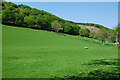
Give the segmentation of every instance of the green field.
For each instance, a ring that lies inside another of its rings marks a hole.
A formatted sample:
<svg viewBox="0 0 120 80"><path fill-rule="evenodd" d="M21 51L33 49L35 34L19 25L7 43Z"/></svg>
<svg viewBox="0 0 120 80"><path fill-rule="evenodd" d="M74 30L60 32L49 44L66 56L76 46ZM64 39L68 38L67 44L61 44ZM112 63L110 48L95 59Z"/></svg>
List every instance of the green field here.
<svg viewBox="0 0 120 80"><path fill-rule="evenodd" d="M3 64L2 67L3 69L2 74L3 78L46 78L61 77L68 76L77 75L83 72L89 73L90 71L101 70L106 70L110 71L112 70L108 70L116 66L111 63L112 60L113 62L118 56L118 51L114 44L112 43L106 43L106 45L101 45L101 41L93 40L89 38L85 38L85 40L81 40L81 36L75 36L64 34L57 34L54 32L50 31L38 30L27 28L15 27L3 25L2 28L2 36L3 34L2 41L2 59ZM89 49L84 49L85 45L89 47ZM86 65L90 63L93 63L93 65ZM96 59L96 65L94 62Z"/></svg>

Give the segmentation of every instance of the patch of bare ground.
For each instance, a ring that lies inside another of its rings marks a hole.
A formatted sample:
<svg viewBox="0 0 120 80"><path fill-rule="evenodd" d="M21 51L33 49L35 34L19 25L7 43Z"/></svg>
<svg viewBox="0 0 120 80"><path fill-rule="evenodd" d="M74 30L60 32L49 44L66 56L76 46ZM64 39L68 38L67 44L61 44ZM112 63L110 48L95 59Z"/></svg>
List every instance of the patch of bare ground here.
<svg viewBox="0 0 120 80"><path fill-rule="evenodd" d="M93 26L91 26L81 25L77 25L81 27L81 28L88 29L92 32L96 32L101 29L98 28Z"/></svg>

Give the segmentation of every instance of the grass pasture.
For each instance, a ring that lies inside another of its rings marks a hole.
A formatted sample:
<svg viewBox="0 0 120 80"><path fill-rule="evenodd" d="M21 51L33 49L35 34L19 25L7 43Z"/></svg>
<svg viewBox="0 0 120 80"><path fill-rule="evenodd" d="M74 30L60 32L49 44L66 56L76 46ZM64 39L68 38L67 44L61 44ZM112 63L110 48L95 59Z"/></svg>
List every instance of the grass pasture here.
<svg viewBox="0 0 120 80"><path fill-rule="evenodd" d="M85 40L81 40L81 36L75 36L64 34L64 36L60 34L56 34L55 32L46 31L42 30L36 30L27 28L15 27L4 25L2 25L2 44L2 59L2 67L3 69L2 74L3 78L49 78L60 77L62 78L66 76L74 76L82 73L83 72L89 73L89 72L97 70L103 70L112 71L112 67L117 67L116 62L114 65L114 61L112 64L113 59L117 59L118 55L118 51L115 47L115 45L111 43L107 43L107 45L101 45L101 42L96 40L88 39L90 38L85 38ZM84 49L85 45L89 47L89 49Z"/></svg>

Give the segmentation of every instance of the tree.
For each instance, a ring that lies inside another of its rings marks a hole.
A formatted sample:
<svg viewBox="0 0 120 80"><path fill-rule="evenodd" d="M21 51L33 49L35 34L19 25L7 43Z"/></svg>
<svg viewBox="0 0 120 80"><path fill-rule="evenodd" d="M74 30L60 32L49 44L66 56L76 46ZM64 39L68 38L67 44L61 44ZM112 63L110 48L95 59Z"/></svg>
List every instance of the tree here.
<svg viewBox="0 0 120 80"><path fill-rule="evenodd" d="M26 5L21 4L19 5L18 6L18 7L23 9L27 8L32 9L30 7Z"/></svg>
<svg viewBox="0 0 120 80"><path fill-rule="evenodd" d="M38 9L32 8L30 12L31 12L30 15L35 15L35 16L40 14L40 11Z"/></svg>
<svg viewBox="0 0 120 80"><path fill-rule="evenodd" d="M42 28L43 25L43 21L44 17L40 14L36 16L36 22L38 26L37 26L39 29Z"/></svg>
<svg viewBox="0 0 120 80"><path fill-rule="evenodd" d="M95 38L95 32L92 32L91 30L89 38L90 37L91 38Z"/></svg>
<svg viewBox="0 0 120 80"><path fill-rule="evenodd" d="M108 31L105 29L101 29L101 31L100 29L98 33L99 39L100 40L102 41L102 45L105 45L105 39L106 39L108 35Z"/></svg>
<svg viewBox="0 0 120 80"><path fill-rule="evenodd" d="M52 30L51 22L52 22L50 18L52 18L48 15L45 15L44 13L43 18L42 25L42 29L47 30Z"/></svg>
<svg viewBox="0 0 120 80"><path fill-rule="evenodd" d="M63 26L64 26L63 29L64 27L64 32L70 34L74 35L78 35L79 33L80 27L76 25L74 25L70 23L66 22Z"/></svg>
<svg viewBox="0 0 120 80"><path fill-rule="evenodd" d="M115 33L117 33L118 31L119 39L120 41L120 24L118 24L118 25L115 29Z"/></svg>
<svg viewBox="0 0 120 80"><path fill-rule="evenodd" d="M89 37L93 39L97 38L96 37L96 33L91 31Z"/></svg>
<svg viewBox="0 0 120 80"><path fill-rule="evenodd" d="M109 30L108 33L108 37L107 38L109 42L115 42L116 34L115 36L115 31L113 30Z"/></svg>
<svg viewBox="0 0 120 80"><path fill-rule="evenodd" d="M34 28L35 26L35 22L36 24L35 20L35 16L28 16L24 17L24 22L28 25L26 26Z"/></svg>
<svg viewBox="0 0 120 80"><path fill-rule="evenodd" d="M116 48L118 48L118 43L120 39L120 25L119 23L115 30L116 36Z"/></svg>
<svg viewBox="0 0 120 80"><path fill-rule="evenodd" d="M24 23L24 16L22 14L16 13L15 14L15 24L19 26L23 25Z"/></svg>
<svg viewBox="0 0 120 80"><path fill-rule="evenodd" d="M8 9L6 9L2 11L2 17L3 23L14 23L15 19L15 15L13 14L15 14L12 10Z"/></svg>
<svg viewBox="0 0 120 80"><path fill-rule="evenodd" d="M90 33L89 29L85 29L85 37L89 37Z"/></svg>
<svg viewBox="0 0 120 80"><path fill-rule="evenodd" d="M29 8L25 8L22 12L24 15L29 16L29 15L31 12Z"/></svg>
<svg viewBox="0 0 120 80"><path fill-rule="evenodd" d="M89 37L90 33L91 32L87 29L82 29L84 28L80 29L79 34L81 37L82 35L82 40L84 40L84 37Z"/></svg>
<svg viewBox="0 0 120 80"><path fill-rule="evenodd" d="M60 24L56 21L53 21L52 25L52 29L57 33L60 32L58 31L62 29Z"/></svg>

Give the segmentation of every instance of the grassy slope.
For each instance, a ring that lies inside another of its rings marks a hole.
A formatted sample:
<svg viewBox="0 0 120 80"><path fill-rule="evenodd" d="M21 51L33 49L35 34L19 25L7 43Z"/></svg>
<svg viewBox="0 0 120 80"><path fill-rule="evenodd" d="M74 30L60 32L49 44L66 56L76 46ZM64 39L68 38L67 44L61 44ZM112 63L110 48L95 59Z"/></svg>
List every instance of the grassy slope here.
<svg viewBox="0 0 120 80"><path fill-rule="evenodd" d="M92 42L92 40L88 38L86 38L87 41L80 40L81 37L75 36L66 35L66 36L59 35L53 32L51 32L40 30L36 30L25 28L21 28L3 25L3 55L2 53L3 59L3 78L12 78L16 77L17 78L23 77L28 78L36 78L34 77L45 78L58 76L62 77L66 75L73 75L78 74L83 71L87 70L91 70L99 68L104 68L99 66L95 67L96 66L89 67L85 65L81 65L93 60L100 59L106 59L117 58L117 50L113 44L103 45L99 44L100 42L98 41ZM84 49L85 46L88 46L89 48L88 50Z"/></svg>

